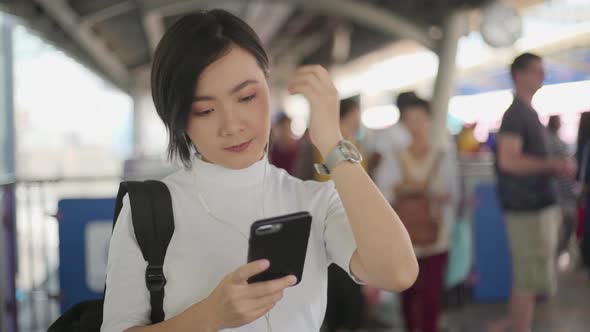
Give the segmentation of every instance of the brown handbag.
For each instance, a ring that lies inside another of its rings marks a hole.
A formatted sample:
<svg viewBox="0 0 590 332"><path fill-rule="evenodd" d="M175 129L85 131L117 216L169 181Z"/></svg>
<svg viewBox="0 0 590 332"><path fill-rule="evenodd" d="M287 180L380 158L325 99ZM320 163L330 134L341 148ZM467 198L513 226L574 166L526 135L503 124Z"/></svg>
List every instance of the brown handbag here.
<svg viewBox="0 0 590 332"><path fill-rule="evenodd" d="M432 198L428 191L432 178L438 171L439 165L443 157L443 153L439 153L425 180L423 181L417 181L410 176L408 170L408 166L401 157L400 163L402 168L402 183L394 188L396 197L394 209L408 232L414 246L428 246L434 244L438 238L440 221L442 217L442 206L438 201Z"/></svg>

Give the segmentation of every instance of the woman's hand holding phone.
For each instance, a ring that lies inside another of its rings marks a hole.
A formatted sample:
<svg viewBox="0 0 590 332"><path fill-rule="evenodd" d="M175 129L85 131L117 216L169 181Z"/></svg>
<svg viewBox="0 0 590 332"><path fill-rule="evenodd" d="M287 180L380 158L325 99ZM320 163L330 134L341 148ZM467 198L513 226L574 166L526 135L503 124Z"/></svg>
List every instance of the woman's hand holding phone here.
<svg viewBox="0 0 590 332"><path fill-rule="evenodd" d="M242 266L230 274L226 275L205 301L213 316L211 318L216 329L217 330L242 326L252 322L263 316L272 309L283 296L283 290L297 283L296 276L287 276L279 279L249 284L247 280L256 275L267 270L270 265L269 260L258 260Z"/></svg>

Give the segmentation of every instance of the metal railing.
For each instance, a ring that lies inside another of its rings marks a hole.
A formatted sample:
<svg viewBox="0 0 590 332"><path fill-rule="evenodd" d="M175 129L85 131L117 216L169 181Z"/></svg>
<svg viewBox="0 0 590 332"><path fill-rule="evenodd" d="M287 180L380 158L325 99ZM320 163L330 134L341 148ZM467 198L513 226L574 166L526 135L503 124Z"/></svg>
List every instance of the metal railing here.
<svg viewBox="0 0 590 332"><path fill-rule="evenodd" d="M14 188L16 223L16 273L14 277L16 288L16 311L18 315L18 332L31 332L46 331L49 325L59 316L61 293L59 286L59 219L57 215L58 201L65 198L100 198L116 196L120 177L81 177L79 178L32 179L19 179L15 183L5 185ZM470 195L475 184L482 181L493 181L493 167L489 160L476 161L470 160L461 163L461 173L464 184L464 194Z"/></svg>
<svg viewBox="0 0 590 332"><path fill-rule="evenodd" d="M16 213L16 238L17 266L15 278L16 288L16 307L18 315L18 331L23 332L47 331L48 326L60 315L60 304L61 294L59 284L59 219L57 215L58 201L64 198L84 198L115 197L120 177L78 177L80 178L32 179L18 179L15 185Z"/></svg>

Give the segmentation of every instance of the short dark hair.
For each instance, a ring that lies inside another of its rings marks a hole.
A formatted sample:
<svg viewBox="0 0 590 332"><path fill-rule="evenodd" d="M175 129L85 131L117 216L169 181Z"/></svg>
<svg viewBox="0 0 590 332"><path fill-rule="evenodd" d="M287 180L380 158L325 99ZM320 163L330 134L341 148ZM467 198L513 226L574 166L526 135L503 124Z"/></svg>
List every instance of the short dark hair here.
<svg viewBox="0 0 590 332"><path fill-rule="evenodd" d="M340 101L340 119L341 119L345 118L348 114L356 109L359 109L359 103L357 98L353 97L345 99L344 99Z"/></svg>
<svg viewBox="0 0 590 332"><path fill-rule="evenodd" d="M268 75L269 59L258 36L250 26L239 18L224 10L198 11L185 16L174 23L164 34L155 51L151 74L151 84L152 96L157 113L164 123L168 132L169 139L167 151L169 160L178 157L187 168L191 166L191 155L194 148L188 136L185 132L194 92L199 77L206 67L226 54L234 45L243 49L255 57L261 69Z"/></svg>
<svg viewBox="0 0 590 332"><path fill-rule="evenodd" d="M407 92L403 92L398 95L396 103L400 113L400 119L408 109L413 107L417 107L425 111L427 115L431 116L431 109L430 104L428 101L417 96L415 92L411 91Z"/></svg>
<svg viewBox="0 0 590 332"><path fill-rule="evenodd" d="M541 57L535 54L526 52L516 57L510 67L510 70L511 76L514 82L516 72L526 70L531 62L536 61L541 61L542 59Z"/></svg>

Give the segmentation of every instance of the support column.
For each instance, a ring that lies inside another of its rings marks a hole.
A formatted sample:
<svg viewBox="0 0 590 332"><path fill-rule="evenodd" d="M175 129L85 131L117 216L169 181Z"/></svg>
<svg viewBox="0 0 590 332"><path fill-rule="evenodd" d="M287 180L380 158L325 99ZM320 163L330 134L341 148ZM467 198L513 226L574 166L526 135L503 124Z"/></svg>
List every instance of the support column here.
<svg viewBox="0 0 590 332"><path fill-rule="evenodd" d="M0 63L0 169L0 331L17 332L17 322L16 289L15 284L16 266L15 198L14 200L16 178L15 171L15 139L13 93L13 70L12 23L8 17L0 14Z"/></svg>
<svg viewBox="0 0 590 332"><path fill-rule="evenodd" d="M156 112L151 95L150 90L144 89L137 89L134 93L133 98L134 102L133 125L133 159L141 159L145 157L164 157L168 141L168 135L164 125Z"/></svg>
<svg viewBox="0 0 590 332"><path fill-rule="evenodd" d="M432 101L433 119L433 128L435 141L446 141L448 105L450 99L454 93L455 88L456 56L457 58L458 41L465 31L466 24L465 21L465 13L462 11L455 11L446 18L443 27L443 36L437 48L439 60L438 71L434 85Z"/></svg>
<svg viewBox="0 0 590 332"><path fill-rule="evenodd" d="M143 119L144 119L143 104L143 100L145 97L141 91L135 91L133 95L133 149L132 158L139 158L143 156L145 152L144 149L143 136L144 138L144 129L145 127Z"/></svg>

